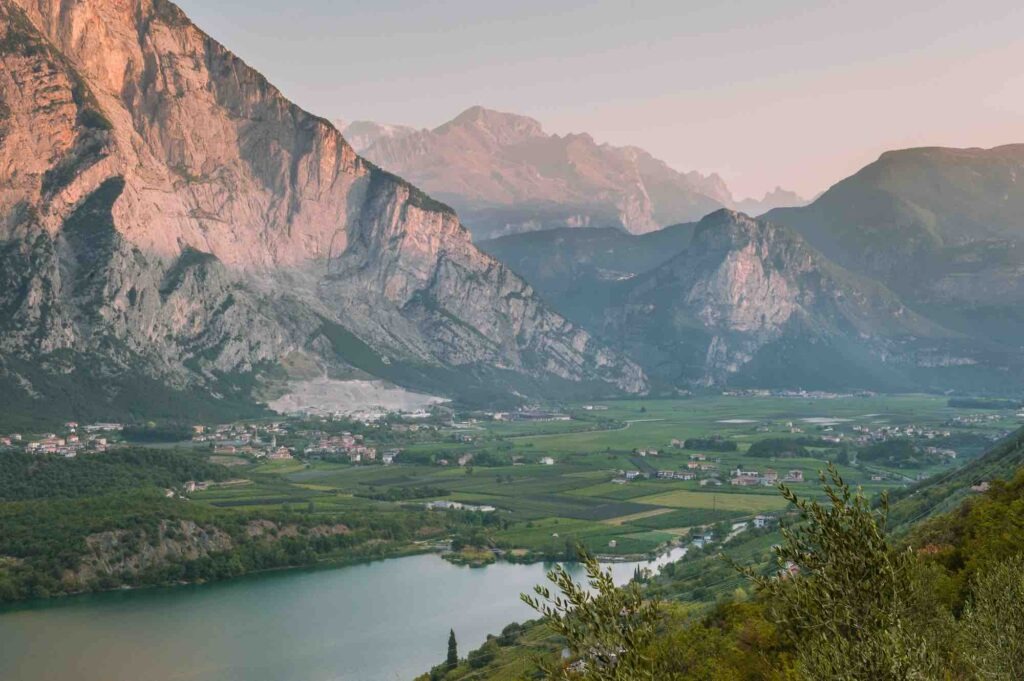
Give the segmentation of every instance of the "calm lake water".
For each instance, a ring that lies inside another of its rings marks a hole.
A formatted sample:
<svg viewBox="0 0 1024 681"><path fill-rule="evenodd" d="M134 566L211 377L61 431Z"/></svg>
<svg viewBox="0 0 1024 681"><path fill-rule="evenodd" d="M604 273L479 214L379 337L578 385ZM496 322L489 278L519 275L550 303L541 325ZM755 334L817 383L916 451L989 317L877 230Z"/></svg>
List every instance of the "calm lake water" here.
<svg viewBox="0 0 1024 681"><path fill-rule="evenodd" d="M427 554L329 570L289 571L207 586L111 593L79 597L0 612L0 680L9 681L385 681L408 680L444 659L449 628L454 628L463 655L510 622L535 616L518 598L544 580L548 564L517 565L502 563L474 569L452 565L435 555ZM623 584L631 578L637 563L611 564L615 579ZM655 567L682 556L680 548L645 566Z"/></svg>

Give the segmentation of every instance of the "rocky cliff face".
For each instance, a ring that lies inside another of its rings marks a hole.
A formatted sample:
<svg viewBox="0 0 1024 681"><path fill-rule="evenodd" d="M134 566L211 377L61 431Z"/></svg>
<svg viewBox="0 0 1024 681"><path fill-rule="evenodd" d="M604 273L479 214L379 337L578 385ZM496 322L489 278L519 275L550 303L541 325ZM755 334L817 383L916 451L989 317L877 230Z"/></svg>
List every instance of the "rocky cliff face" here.
<svg viewBox="0 0 1024 681"><path fill-rule="evenodd" d="M352 369L351 349L374 352L384 365L448 369L461 366L464 376L501 370L538 380L597 381L633 392L645 388L641 371L544 306L526 283L474 247L453 210L360 158L331 124L296 108L262 77L189 22L177 7L164 0L0 0L0 235L3 381L39 398L65 379L86 372L113 394L128 373L177 389L230 390L289 357L334 373Z"/></svg>
<svg viewBox="0 0 1024 681"><path fill-rule="evenodd" d="M605 315L605 331L622 341L655 377L676 384L690 382L819 387L898 385L921 366L935 364L943 356L950 363L978 363L970 354L948 354L966 351L955 335L910 311L885 287L859 277L829 262L792 230L724 209L705 218L697 227L689 247L664 264L622 286L617 303Z"/></svg>
<svg viewBox="0 0 1024 681"><path fill-rule="evenodd" d="M555 227L621 227L633 233L645 233L669 224L694 219L731 202L731 195L719 176L677 172L639 148L599 145L588 134L547 135L537 120L474 106L438 128L409 133L363 137L369 144L363 151L370 160L408 179L456 207L478 239Z"/></svg>

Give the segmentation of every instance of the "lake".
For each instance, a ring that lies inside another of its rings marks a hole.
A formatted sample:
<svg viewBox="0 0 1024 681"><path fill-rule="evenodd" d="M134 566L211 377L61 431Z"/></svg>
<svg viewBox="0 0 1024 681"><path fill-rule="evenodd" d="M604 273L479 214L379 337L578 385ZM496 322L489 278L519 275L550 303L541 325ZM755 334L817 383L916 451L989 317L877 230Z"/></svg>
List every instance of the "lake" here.
<svg viewBox="0 0 1024 681"><path fill-rule="evenodd" d="M7 681L312 681L390 681L411 679L444 659L449 628L455 630L462 656L483 643L488 633L498 633L507 624L536 616L518 597L543 581L550 565L497 563L483 568L456 567L431 553L333 569L280 572L211 585L106 593L38 603L0 612L0 679ZM637 563L610 564L617 583L630 580ZM684 549L676 549L653 562L640 564L654 568L680 557ZM573 566L582 579L581 567Z"/></svg>

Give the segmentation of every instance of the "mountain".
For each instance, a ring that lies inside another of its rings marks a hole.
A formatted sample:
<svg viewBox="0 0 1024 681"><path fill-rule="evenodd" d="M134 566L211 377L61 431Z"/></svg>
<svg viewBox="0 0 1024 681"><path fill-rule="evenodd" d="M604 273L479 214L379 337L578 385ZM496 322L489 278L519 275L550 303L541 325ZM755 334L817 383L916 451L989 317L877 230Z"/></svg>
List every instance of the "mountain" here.
<svg viewBox="0 0 1024 681"><path fill-rule="evenodd" d="M1024 317L1024 143L987 149L921 148L885 152L878 160L835 185L807 207L777 209L766 214L769 219L794 227L827 256L855 271L880 279L904 298L913 308L965 333L984 334L1020 351Z"/></svg>
<svg viewBox="0 0 1024 681"><path fill-rule="evenodd" d="M403 385L453 394L479 389L501 392L549 388L643 391L646 379L636 365L596 342L587 332L550 310L517 275L475 247L453 210L358 156L331 124L298 108L251 68L192 24L176 6L165 0L0 0L0 390L2 407L67 409L67 413L173 413L251 404L254 398L287 389L289 379L315 376L388 378Z"/></svg>
<svg viewBox="0 0 1024 681"><path fill-rule="evenodd" d="M383 139L396 140L415 133L417 129L407 126L382 124L370 121L355 121L348 123L342 120L333 120L333 124L343 135L346 141L359 153L363 151L377 141Z"/></svg>
<svg viewBox="0 0 1024 681"><path fill-rule="evenodd" d="M563 228L524 233L478 242L479 249L490 254L522 276L557 310L571 319L585 317L608 302L610 294L619 282L631 279L658 266L685 248L690 241L697 223L684 223L641 235L633 235L616 228L599 228L585 229Z"/></svg>
<svg viewBox="0 0 1024 681"><path fill-rule="evenodd" d="M653 380L676 387L687 383L832 389L867 388L892 389L950 386L968 379L1006 383L1006 377L991 368L983 345L962 337L910 310L886 287L832 263L792 229L725 209L705 217L697 226L688 247L649 272L620 284L606 309L595 309L587 323L639 359Z"/></svg>
<svg viewBox="0 0 1024 681"><path fill-rule="evenodd" d="M739 211L749 215L760 215L776 208L795 207L805 206L809 202L794 192L776 186L775 189L765 194L763 198L759 200L751 198L744 199L735 203L731 206Z"/></svg>
<svg viewBox="0 0 1024 681"><path fill-rule="evenodd" d="M618 227L633 233L644 233L669 225L695 219L732 201L731 195L719 176L677 172L641 149L597 144L589 134L554 135L545 133L538 121L527 117L474 106L436 129L396 135L381 135L361 151L374 163L402 176L455 207L478 240L513 233L559 227Z"/></svg>

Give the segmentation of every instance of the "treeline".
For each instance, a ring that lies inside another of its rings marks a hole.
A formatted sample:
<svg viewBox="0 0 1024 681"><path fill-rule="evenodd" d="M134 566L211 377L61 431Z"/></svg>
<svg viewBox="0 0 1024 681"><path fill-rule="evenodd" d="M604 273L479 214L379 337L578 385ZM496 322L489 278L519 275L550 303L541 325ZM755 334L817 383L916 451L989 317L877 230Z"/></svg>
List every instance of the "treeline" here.
<svg viewBox="0 0 1024 681"><path fill-rule="evenodd" d="M713 436L702 438L687 438L684 443L684 449L691 450L699 450L725 452L730 452L737 451L738 446L735 441L719 436Z"/></svg>
<svg viewBox="0 0 1024 681"><path fill-rule="evenodd" d="M172 443L190 440L193 433L191 425L184 423L166 422L158 424L129 424L122 429L121 433L125 440L137 443Z"/></svg>
<svg viewBox="0 0 1024 681"><path fill-rule="evenodd" d="M381 490L372 487L368 490L358 490L353 494L360 497L381 501L387 501L394 502L447 496L451 491L442 488L429 486L409 486L407 487L391 487Z"/></svg>
<svg viewBox="0 0 1024 681"><path fill-rule="evenodd" d="M129 448L112 450L101 454L84 454L71 458L55 455L38 455L20 451L7 452L0 456L0 501L13 501L59 497L70 498L111 493L145 487L174 488L189 480L225 480L231 476L225 467L211 463L194 452Z"/></svg>
<svg viewBox="0 0 1024 681"><path fill-rule="evenodd" d="M224 579L268 568L310 565L327 556L350 560L383 556L399 544L416 537L444 535L447 531L442 514L399 512L349 512L326 516L314 513L282 512L241 513L166 497L156 489L73 499L48 499L0 503L0 602L130 586L162 585ZM182 558L195 552L161 549L188 542L190 530L206 538L195 545L200 557ZM103 548L107 540L96 542L97 537L117 538L115 549ZM227 539L204 553L214 535ZM113 572L100 569L103 564L120 565Z"/></svg>
<svg viewBox="0 0 1024 681"><path fill-rule="evenodd" d="M746 453L750 456L768 458L774 457L779 458L803 458L811 456L806 447L819 447L825 444L822 440L815 438L804 438L769 438L753 443Z"/></svg>
<svg viewBox="0 0 1024 681"><path fill-rule="evenodd" d="M956 408L974 409L995 410L1011 410L1020 408L1024 406L1024 402L1018 400L985 398L950 398L947 403L949 407Z"/></svg>

